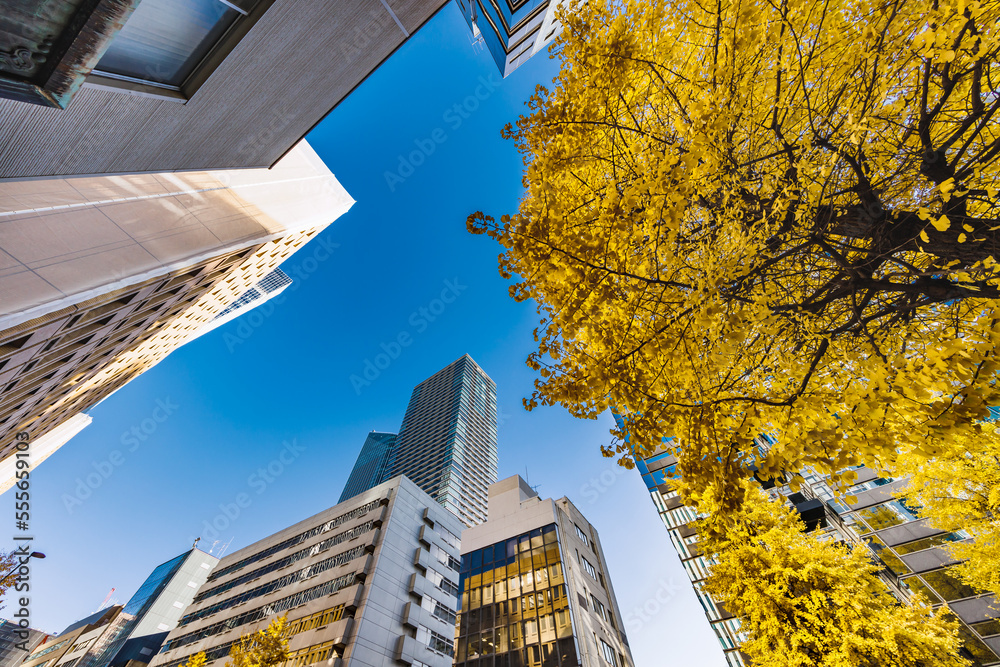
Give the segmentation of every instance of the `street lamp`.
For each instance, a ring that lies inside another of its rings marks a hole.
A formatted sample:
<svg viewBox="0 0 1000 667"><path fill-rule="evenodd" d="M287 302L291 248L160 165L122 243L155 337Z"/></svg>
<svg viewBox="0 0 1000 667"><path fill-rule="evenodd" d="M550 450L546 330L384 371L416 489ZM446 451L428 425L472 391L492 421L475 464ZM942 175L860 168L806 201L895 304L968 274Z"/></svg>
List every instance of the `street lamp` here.
<svg viewBox="0 0 1000 667"><path fill-rule="evenodd" d="M6 580L14 571L20 567L24 563L18 563L1 577L0 576L0 581ZM44 553L35 551L27 555L29 559L33 557L35 558L42 559L46 557Z"/></svg>

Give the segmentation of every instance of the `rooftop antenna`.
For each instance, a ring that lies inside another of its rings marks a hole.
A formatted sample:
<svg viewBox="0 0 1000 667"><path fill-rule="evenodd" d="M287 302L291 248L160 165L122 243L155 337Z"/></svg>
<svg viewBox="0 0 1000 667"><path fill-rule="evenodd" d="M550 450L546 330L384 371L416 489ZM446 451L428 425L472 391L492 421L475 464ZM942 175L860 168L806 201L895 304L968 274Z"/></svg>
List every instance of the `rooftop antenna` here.
<svg viewBox="0 0 1000 667"><path fill-rule="evenodd" d="M197 536L192 545L192 549L198 548L197 547L197 546L201 539L200 535L198 538Z"/></svg>
<svg viewBox="0 0 1000 667"><path fill-rule="evenodd" d="M223 556L228 549L233 539L233 537L231 537L229 541L225 543L225 544L222 548L218 556L220 558Z"/></svg>
<svg viewBox="0 0 1000 667"><path fill-rule="evenodd" d="M538 495L538 489L542 485L535 485L533 487L530 483L530 479L528 473L528 469L526 465L525 470L525 480L529 487Z"/></svg>

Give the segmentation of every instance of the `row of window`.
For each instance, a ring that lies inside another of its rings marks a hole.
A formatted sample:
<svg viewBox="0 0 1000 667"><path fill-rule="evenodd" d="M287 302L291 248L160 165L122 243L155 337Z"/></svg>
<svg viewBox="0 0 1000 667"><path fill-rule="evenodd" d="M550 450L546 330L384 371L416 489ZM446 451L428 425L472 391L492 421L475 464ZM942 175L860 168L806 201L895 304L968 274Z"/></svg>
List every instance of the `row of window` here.
<svg viewBox="0 0 1000 667"><path fill-rule="evenodd" d="M542 548L547 545L555 545L558 541L555 524L550 524L542 528L536 529L520 536L497 543L462 556L462 567L461 572L475 575L502 565L509 565L517 561L518 555L529 553Z"/></svg>
<svg viewBox="0 0 1000 667"><path fill-rule="evenodd" d="M592 607L598 616L609 624L613 629L617 630L617 627L615 623L613 614L595 595L590 594Z"/></svg>
<svg viewBox="0 0 1000 667"><path fill-rule="evenodd" d="M595 634L594 637L600 648L600 652L605 662L613 667L618 667L621 663L621 667L625 667L623 655L620 660L614 649L602 639Z"/></svg>
<svg viewBox="0 0 1000 667"><path fill-rule="evenodd" d="M454 657L454 642L450 639L424 626L420 626L417 630L416 635L416 640L420 643L428 647L432 650L441 653L450 657Z"/></svg>
<svg viewBox="0 0 1000 667"><path fill-rule="evenodd" d="M291 622L288 626L289 637L303 632L321 627L342 619L345 608L344 603L335 607L318 612L311 615ZM234 640L205 650L207 663L229 655L231 648L238 640ZM158 667L177 667L188 662L192 655L187 655L162 664Z"/></svg>
<svg viewBox="0 0 1000 667"><path fill-rule="evenodd" d="M434 585L446 593L450 596L457 596L459 592L459 587L453 582L445 576L432 568L428 568L425 575L428 580Z"/></svg>
<svg viewBox="0 0 1000 667"><path fill-rule="evenodd" d="M534 622L538 617L569 610L569 604L565 587L561 585L514 599L462 612L461 622L457 632L462 635L477 633L495 626L515 625L529 621Z"/></svg>
<svg viewBox="0 0 1000 667"><path fill-rule="evenodd" d="M573 636L569 636L556 641L530 645L523 648L510 649L505 652L495 650L495 646L487 639L483 640L478 657L461 657L461 646L454 667L579 667L579 661Z"/></svg>
<svg viewBox="0 0 1000 667"><path fill-rule="evenodd" d="M355 583L356 579L356 573L350 573L319 585L299 592L273 602L222 621L217 622L200 630L176 637L165 644L162 650L163 652L186 645L240 626L255 622L272 615L277 614L323 596L332 594Z"/></svg>
<svg viewBox="0 0 1000 667"><path fill-rule="evenodd" d="M333 657L335 652L333 640L324 643L304 648L296 651L290 652L287 659L280 667L306 667L317 663L326 661Z"/></svg>
<svg viewBox="0 0 1000 667"><path fill-rule="evenodd" d="M459 572L460 568L460 561L452 556L452 555L437 545L432 543L429 550L436 560L445 565L456 572Z"/></svg>
<svg viewBox="0 0 1000 667"><path fill-rule="evenodd" d="M491 628L486 628L477 633L459 636L458 660L478 658L487 655L525 648L542 643L549 643L559 639L572 637L573 633L569 609L563 609L551 614L542 615L519 623L512 623Z"/></svg>
<svg viewBox="0 0 1000 667"><path fill-rule="evenodd" d="M198 594L194 601L196 603L213 596L220 594L301 560L321 553L341 543L355 538L371 530L374 526L373 520L360 525L326 539L318 544L295 552L283 558L274 561L265 566L249 572Z"/></svg>
<svg viewBox="0 0 1000 667"><path fill-rule="evenodd" d="M287 586L316 575L333 568L341 566L365 554L365 545L359 545L349 550L310 565L302 569L284 576L235 596L186 615L179 621L178 626L183 626L246 602L269 594Z"/></svg>
<svg viewBox="0 0 1000 667"><path fill-rule="evenodd" d="M297 545L315 536L339 526L346 522L360 517L381 505L383 499L378 499L370 502L346 513L338 516L323 524L298 534L264 550L225 567L214 571L209 577L209 581L215 580L230 573L238 570L250 564L263 560L280 551Z"/></svg>
<svg viewBox="0 0 1000 667"><path fill-rule="evenodd" d="M313 629L322 627L338 621L342 619L345 606L343 603L335 607L321 611L294 621L287 626L289 635L293 635Z"/></svg>

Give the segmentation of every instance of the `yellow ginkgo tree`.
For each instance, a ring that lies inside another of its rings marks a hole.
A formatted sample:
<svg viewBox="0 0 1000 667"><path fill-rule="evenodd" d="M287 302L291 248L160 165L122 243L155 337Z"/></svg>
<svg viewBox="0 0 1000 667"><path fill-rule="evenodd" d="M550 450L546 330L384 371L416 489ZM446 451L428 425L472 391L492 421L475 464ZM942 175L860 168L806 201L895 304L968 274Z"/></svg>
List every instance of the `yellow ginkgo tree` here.
<svg viewBox="0 0 1000 667"><path fill-rule="evenodd" d="M936 612L919 603L898 603L878 578L867 549L818 539L803 532L804 526L793 510L769 499L758 490L750 490L741 509L725 517L726 530L711 530L702 535L702 547L717 563L711 567L704 589L739 619L747 638L740 647L755 667L961 667L970 663L957 655L960 644L956 623L943 609ZM711 520L722 520L717 514Z"/></svg>
<svg viewBox="0 0 1000 667"><path fill-rule="evenodd" d="M539 87L525 116L504 131L524 154L526 193L516 213L496 219L480 212L469 217L470 231L488 234L501 243L500 273L515 280L510 294L537 302L542 318L529 364L541 374L526 405L563 404L576 416L593 417L611 406L627 412L620 446L604 449L607 456L646 452L675 435L684 494L697 503L712 488L725 508L736 509L750 463L764 476L793 475L806 468L837 476L858 463L890 471L904 458L926 459L951 452L954 440L1000 403L997 372L1000 224L1000 70L997 63L1000 2L976 0L596 0L575 3L560 14L563 27L555 49L562 66L551 90ZM752 441L765 432L775 443L762 455Z"/></svg>
<svg viewBox="0 0 1000 667"><path fill-rule="evenodd" d="M272 620L266 628L241 636L238 642L232 645L226 667L275 667L285 662L288 658L288 633L285 616L281 616Z"/></svg>
<svg viewBox="0 0 1000 667"><path fill-rule="evenodd" d="M950 570L974 588L990 591L1000 596L1000 433L995 423L984 423L960 441L950 455L913 465L909 472L909 483L905 491L909 501L921 505L919 513L933 525L948 532L960 528L969 538L941 544L960 563Z"/></svg>

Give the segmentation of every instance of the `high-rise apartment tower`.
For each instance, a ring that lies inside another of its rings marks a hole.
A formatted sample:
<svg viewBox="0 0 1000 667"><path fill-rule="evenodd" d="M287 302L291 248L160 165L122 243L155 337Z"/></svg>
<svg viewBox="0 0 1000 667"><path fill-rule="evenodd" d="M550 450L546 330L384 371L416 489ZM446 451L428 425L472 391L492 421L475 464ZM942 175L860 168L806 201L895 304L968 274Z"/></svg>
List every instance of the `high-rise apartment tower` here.
<svg viewBox="0 0 1000 667"><path fill-rule="evenodd" d="M388 467L387 478L404 474L469 526L481 523L487 518L487 496L489 485L496 481L498 466L497 457L496 384L467 354L415 387L411 395Z"/></svg>

